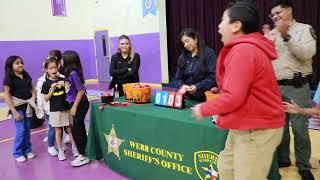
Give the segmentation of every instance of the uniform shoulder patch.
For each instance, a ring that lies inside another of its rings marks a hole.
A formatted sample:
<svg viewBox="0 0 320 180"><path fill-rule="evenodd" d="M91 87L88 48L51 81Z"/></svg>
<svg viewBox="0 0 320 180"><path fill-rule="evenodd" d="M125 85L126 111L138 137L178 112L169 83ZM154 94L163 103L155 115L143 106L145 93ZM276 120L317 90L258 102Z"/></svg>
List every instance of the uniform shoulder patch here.
<svg viewBox="0 0 320 180"><path fill-rule="evenodd" d="M316 41L317 37L317 36L315 31L311 26L310 31L310 32L312 36Z"/></svg>

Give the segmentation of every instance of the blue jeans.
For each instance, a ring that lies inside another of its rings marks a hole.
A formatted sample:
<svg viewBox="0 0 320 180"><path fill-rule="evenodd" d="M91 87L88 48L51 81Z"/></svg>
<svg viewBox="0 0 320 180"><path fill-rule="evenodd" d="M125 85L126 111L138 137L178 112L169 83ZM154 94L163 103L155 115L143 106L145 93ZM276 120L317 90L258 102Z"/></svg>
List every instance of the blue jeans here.
<svg viewBox="0 0 320 180"><path fill-rule="evenodd" d="M14 150L13 154L14 158L17 158L21 156L25 156L26 154L31 152L32 150L30 139L30 124L32 117L26 117L26 112L22 110L18 110L18 112L22 118L20 121L14 120L15 122L16 131L14 143Z"/></svg>
<svg viewBox="0 0 320 180"><path fill-rule="evenodd" d="M48 125L49 127L48 132L48 136L47 134L48 140L48 147L52 147L54 146L55 138L55 128L53 127L49 124ZM49 115L45 115L45 121L46 119L49 123Z"/></svg>

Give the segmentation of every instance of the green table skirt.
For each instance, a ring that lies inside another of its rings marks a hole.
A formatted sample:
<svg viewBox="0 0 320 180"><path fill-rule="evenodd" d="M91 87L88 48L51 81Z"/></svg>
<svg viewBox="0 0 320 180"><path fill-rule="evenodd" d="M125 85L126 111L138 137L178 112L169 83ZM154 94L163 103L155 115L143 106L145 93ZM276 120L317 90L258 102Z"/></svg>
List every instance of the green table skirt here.
<svg viewBox="0 0 320 180"><path fill-rule="evenodd" d="M98 159L103 158L106 164L112 169L127 177L134 179L160 180L167 179L182 180L209 179L216 175L217 171L217 161L218 155L224 147L228 131L219 129L211 122L211 118L205 118L200 121L192 117L190 107L196 103L188 100L186 103L187 108L180 110L156 106L152 104L131 104L127 107L106 106L103 110L98 110L101 103L93 104L91 110L87 152L89 159ZM270 179L276 180L280 179L277 164L273 162L273 166L270 173Z"/></svg>

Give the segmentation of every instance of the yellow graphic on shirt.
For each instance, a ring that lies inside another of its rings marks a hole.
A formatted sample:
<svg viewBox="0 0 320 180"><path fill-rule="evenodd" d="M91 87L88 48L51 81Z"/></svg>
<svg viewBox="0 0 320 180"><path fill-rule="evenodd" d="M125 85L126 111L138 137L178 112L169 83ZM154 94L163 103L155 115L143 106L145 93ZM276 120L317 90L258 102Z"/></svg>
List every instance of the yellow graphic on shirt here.
<svg viewBox="0 0 320 180"><path fill-rule="evenodd" d="M60 90L60 91L55 92L54 91L53 96L59 96L64 94L65 93L64 90Z"/></svg>

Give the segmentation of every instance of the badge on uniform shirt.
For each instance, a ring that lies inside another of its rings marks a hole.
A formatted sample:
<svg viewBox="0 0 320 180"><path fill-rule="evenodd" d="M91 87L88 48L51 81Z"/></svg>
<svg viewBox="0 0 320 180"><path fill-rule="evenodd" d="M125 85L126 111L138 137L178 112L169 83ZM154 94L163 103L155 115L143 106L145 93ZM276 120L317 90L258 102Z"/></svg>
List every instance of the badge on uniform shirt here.
<svg viewBox="0 0 320 180"><path fill-rule="evenodd" d="M311 26L310 31L310 32L312 36L316 41L317 37L317 36L315 31Z"/></svg>

